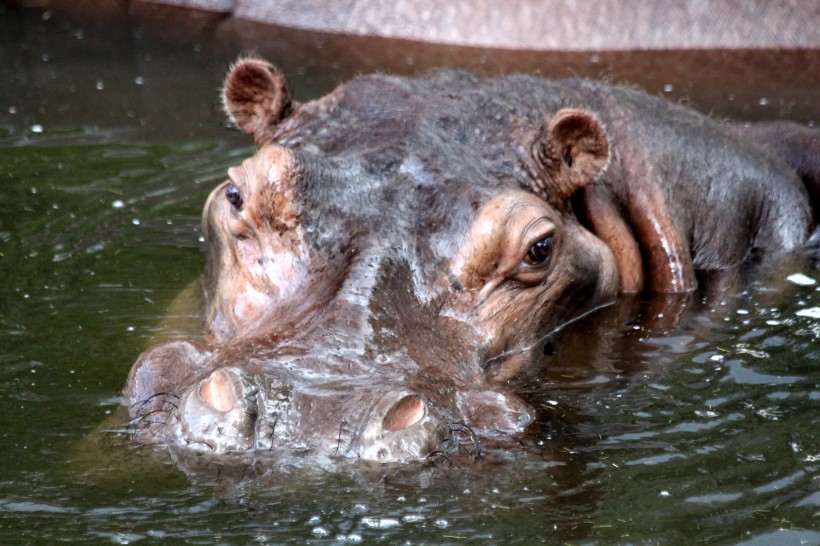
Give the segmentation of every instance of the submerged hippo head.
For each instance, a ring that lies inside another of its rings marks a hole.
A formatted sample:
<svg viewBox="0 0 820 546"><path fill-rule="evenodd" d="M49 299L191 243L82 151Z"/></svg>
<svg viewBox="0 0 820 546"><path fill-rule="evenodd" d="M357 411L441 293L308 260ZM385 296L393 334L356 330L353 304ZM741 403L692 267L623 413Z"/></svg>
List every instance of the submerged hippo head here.
<svg viewBox="0 0 820 546"><path fill-rule="evenodd" d="M257 153L229 171L229 178L211 193L202 220L208 256L204 283L207 345L178 341L146 351L134 367L125 390L140 437L222 451L289 447L342 456L382 460L418 460L439 448L454 423L462 423L482 435L522 431L532 416L525 402L493 386L517 374L542 336L584 313L615 298L619 276L611 250L582 226L573 211L572 195L608 167L609 147L606 133L593 114L561 106L560 92L495 90L465 74L443 73L416 80L379 76L358 78L316 102L295 104L278 70L263 61L245 60L234 67L225 85L225 107L238 127L255 138Z"/></svg>

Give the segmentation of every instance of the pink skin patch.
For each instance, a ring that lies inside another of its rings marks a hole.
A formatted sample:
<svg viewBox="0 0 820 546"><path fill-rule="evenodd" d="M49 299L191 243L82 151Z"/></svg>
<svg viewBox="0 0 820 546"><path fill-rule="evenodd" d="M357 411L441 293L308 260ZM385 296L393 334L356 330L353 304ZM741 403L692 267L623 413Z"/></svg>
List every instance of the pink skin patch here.
<svg viewBox="0 0 820 546"><path fill-rule="evenodd" d="M229 379L221 371L217 370L211 374L209 378L203 382L200 388L199 395L202 401L207 405L216 410L224 413L229 411L233 408L234 400Z"/></svg>
<svg viewBox="0 0 820 546"><path fill-rule="evenodd" d="M424 417L426 411L424 403L418 395L408 395L399 400L387 413L382 422L383 429L390 432L396 432L407 428L417 423Z"/></svg>

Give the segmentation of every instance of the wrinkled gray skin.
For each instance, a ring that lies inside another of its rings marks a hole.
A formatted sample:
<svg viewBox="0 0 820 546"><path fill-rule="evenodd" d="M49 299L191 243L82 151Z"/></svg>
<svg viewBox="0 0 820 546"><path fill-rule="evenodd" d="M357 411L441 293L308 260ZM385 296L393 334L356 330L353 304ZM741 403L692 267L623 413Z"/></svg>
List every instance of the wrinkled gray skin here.
<svg viewBox="0 0 820 546"><path fill-rule="evenodd" d="M202 214L208 261L203 281L206 325L205 342L173 341L148 349L134 365L124 390L135 440L184 446L215 453L289 448L327 457L389 461L421 460L440 449L458 422L481 438L504 438L522 432L534 417L531 407L500 386L527 365L543 336L626 292L686 292L696 287L695 271L733 268L754 254L787 250L803 244L813 227L809 195L792 167L759 146L697 113L635 91L582 80L553 82L525 75L483 79L462 73L442 72L418 79L371 75L351 81L319 101L294 103L278 70L262 61L246 60L234 67L225 85L225 108L238 127L253 136L260 149L211 194ZM816 145L816 132L789 125L786 131ZM753 138L766 144L765 130Z"/></svg>

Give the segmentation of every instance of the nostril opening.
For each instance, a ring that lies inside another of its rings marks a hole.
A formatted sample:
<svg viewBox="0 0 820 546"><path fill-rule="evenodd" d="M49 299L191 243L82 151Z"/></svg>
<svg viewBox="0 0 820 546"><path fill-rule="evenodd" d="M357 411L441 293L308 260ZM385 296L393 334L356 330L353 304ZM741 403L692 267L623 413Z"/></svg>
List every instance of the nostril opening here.
<svg viewBox="0 0 820 546"><path fill-rule="evenodd" d="M384 418L382 423L383 429L390 432L394 432L408 428L421 420L425 414L425 405L421 398L417 395L408 395L399 400L387 413Z"/></svg>
<svg viewBox="0 0 820 546"><path fill-rule="evenodd" d="M217 370L206 380L200 385L199 395L202 401L209 406L221 412L228 412L233 408L234 402L230 381L226 375L221 371Z"/></svg>

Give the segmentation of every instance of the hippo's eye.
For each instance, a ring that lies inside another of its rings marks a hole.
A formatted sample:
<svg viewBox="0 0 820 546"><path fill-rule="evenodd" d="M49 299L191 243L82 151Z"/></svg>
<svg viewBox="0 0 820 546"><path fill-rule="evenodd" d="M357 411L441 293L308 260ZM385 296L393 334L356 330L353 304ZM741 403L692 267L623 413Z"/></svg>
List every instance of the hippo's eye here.
<svg viewBox="0 0 820 546"><path fill-rule="evenodd" d="M233 183L229 183L226 189L226 198L237 211L242 209L243 202L241 194L239 190Z"/></svg>
<svg viewBox="0 0 820 546"><path fill-rule="evenodd" d="M527 254L524 258L524 262L530 265L536 266L544 264L550 256L553 241L552 236L546 236L531 246Z"/></svg>

